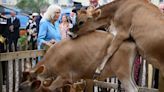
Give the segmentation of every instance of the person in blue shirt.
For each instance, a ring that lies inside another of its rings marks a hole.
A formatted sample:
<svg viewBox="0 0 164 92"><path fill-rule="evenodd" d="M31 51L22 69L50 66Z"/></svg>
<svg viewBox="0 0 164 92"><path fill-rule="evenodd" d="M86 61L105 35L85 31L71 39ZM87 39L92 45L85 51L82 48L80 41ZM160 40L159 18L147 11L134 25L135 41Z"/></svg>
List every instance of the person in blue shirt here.
<svg viewBox="0 0 164 92"><path fill-rule="evenodd" d="M61 40L61 35L60 33L58 20L61 12L61 7L57 5L53 4L49 6L47 10L44 14L44 15L40 22L39 28L38 39L37 38L38 45L38 49L40 49L45 45L50 47L53 44L57 42L60 42Z"/></svg>

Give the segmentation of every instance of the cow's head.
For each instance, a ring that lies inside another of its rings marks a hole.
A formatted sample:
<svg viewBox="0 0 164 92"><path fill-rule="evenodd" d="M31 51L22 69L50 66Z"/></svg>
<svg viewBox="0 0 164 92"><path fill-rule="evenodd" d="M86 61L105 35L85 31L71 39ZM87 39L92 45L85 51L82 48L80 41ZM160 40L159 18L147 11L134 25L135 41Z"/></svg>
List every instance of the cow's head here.
<svg viewBox="0 0 164 92"><path fill-rule="evenodd" d="M46 80L40 77L40 73L41 74L44 72L45 68L45 66L41 66L37 68L29 71L23 72L23 74L22 83L21 83L19 88L19 92L52 92L47 88L46 87L50 86L51 82L48 81L50 80Z"/></svg>
<svg viewBox="0 0 164 92"><path fill-rule="evenodd" d="M37 80L32 80L34 81L26 81L22 83L21 84L19 88L19 92L43 92L41 91L40 90L41 81Z"/></svg>
<svg viewBox="0 0 164 92"><path fill-rule="evenodd" d="M45 66L41 66L37 68L30 71L26 72L23 73L23 79L22 83L21 83L19 88L19 92L61 92L61 88L68 84L71 84L68 79L62 78L64 77L58 76L56 74L56 77L53 73L53 77L50 73L51 76L47 76L47 73L46 76L42 76L45 74Z"/></svg>
<svg viewBox="0 0 164 92"><path fill-rule="evenodd" d="M45 66L43 65L37 68L32 69L28 71L25 71L21 74L23 74L22 78L22 82L27 81L32 81L38 79L38 75L42 74L45 70Z"/></svg>
<svg viewBox="0 0 164 92"><path fill-rule="evenodd" d="M81 33L77 33L80 32L78 30L83 27L83 23L84 25L87 21L87 23L91 23L98 19L101 14L101 10L99 9L95 9L95 7L93 6L91 6L86 9L84 9L84 8L78 11L77 14L76 23L71 30L72 34L69 35L73 38L80 34ZM75 35L76 34L78 35Z"/></svg>
<svg viewBox="0 0 164 92"><path fill-rule="evenodd" d="M37 80L38 79L30 81L26 81L22 83L21 84L19 88L19 92L61 92L61 88L57 88L54 90L50 89L49 87L50 87L52 82L54 81L52 80L48 78L49 79L47 79L43 81Z"/></svg>
<svg viewBox="0 0 164 92"><path fill-rule="evenodd" d="M63 89L64 91L65 92L75 92L75 88L72 88L72 84L62 83L64 84L66 84L60 87L56 88L55 87L53 83L55 80L51 79L53 78L48 78L46 79L42 82L40 80L26 81L22 83L21 84L19 90L19 92L62 92ZM71 90L73 91L70 91Z"/></svg>

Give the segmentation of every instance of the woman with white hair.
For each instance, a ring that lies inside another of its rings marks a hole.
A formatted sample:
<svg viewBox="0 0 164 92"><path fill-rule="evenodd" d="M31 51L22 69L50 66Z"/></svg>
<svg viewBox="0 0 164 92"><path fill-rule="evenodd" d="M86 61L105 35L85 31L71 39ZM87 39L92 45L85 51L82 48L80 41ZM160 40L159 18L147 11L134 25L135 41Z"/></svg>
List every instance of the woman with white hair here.
<svg viewBox="0 0 164 92"><path fill-rule="evenodd" d="M57 21L60 15L61 9L61 7L57 5L53 4L49 6L46 12L45 12L43 17L40 22L39 29L38 40L37 38L38 44L38 49L42 48L43 45L49 46L53 46L51 45L53 44L60 41L61 40L61 36L59 28L59 23L57 23Z"/></svg>

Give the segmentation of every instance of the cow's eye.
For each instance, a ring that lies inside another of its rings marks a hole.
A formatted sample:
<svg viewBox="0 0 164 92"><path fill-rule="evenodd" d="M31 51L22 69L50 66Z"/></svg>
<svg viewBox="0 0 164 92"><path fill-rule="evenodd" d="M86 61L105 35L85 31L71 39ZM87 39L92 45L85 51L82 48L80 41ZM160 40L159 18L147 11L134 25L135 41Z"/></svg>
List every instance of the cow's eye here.
<svg viewBox="0 0 164 92"><path fill-rule="evenodd" d="M84 24L84 22L82 21L80 21L79 24L80 25Z"/></svg>

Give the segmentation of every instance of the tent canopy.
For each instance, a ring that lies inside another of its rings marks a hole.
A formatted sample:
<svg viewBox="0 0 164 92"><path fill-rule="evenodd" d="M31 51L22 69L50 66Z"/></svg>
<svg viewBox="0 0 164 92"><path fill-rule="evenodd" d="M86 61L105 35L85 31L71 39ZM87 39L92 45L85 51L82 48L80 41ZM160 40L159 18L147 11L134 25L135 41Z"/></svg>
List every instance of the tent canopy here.
<svg viewBox="0 0 164 92"><path fill-rule="evenodd" d="M19 18L21 25L20 29L21 27L21 29L25 29L29 18L28 15L29 12L22 11L22 10L13 6L0 5L0 13L8 17L9 18L10 17L10 13L11 11L15 11L16 12L16 16Z"/></svg>

